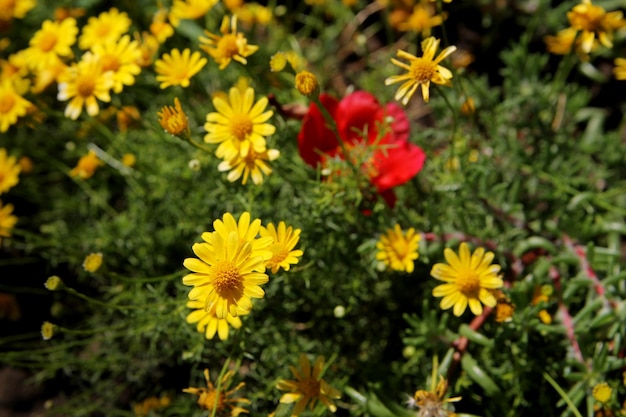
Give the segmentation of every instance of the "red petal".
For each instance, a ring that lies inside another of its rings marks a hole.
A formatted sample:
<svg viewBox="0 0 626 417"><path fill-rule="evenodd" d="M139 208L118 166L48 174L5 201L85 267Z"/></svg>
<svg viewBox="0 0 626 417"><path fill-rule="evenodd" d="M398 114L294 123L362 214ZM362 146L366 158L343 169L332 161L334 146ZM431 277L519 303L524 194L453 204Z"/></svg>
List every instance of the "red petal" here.
<svg viewBox="0 0 626 417"><path fill-rule="evenodd" d="M367 125L368 137L368 142L372 142L376 139L377 133L376 126L378 122L382 122L381 106L375 97L371 94L365 91L356 91L343 98L339 104L337 111L336 118L338 129L342 138L347 142L358 142L362 140L360 132L364 131Z"/></svg>
<svg viewBox="0 0 626 417"><path fill-rule="evenodd" d="M304 118L298 137L299 148L299 152L304 161L315 168L322 160L320 153L333 153L338 146L336 138L333 132L327 126L322 114L315 104L311 103L308 111ZM323 105L334 118L336 117L338 103L336 99L323 93L320 98Z"/></svg>
<svg viewBox="0 0 626 417"><path fill-rule="evenodd" d="M378 173L376 177L372 178L371 182L376 186L379 193L394 187L405 183L417 174L422 169L426 156L422 149L416 145L409 142L405 142L397 147L391 147L376 153L374 160L374 165Z"/></svg>

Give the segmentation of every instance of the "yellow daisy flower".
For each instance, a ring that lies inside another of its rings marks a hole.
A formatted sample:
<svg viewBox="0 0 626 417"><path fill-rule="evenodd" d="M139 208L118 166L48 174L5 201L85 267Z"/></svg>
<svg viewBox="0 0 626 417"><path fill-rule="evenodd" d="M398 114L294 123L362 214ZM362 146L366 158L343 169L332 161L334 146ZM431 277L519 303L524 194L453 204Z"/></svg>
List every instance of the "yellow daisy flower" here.
<svg viewBox="0 0 626 417"><path fill-rule="evenodd" d="M446 283L434 288L432 294L436 297L443 297L440 305L443 310L453 307L454 316L462 316L468 304L473 314L480 315L483 310L481 302L487 306L492 307L496 306L497 301L491 290L503 287L503 281L499 275L501 268L498 264L491 265L495 255L491 252L485 252L484 248L478 248L471 254L468 246L464 241L460 246L458 255L448 247L444 251L444 255L448 264L438 263L433 266L431 274L434 278Z"/></svg>
<svg viewBox="0 0 626 417"><path fill-rule="evenodd" d="M393 229L387 229L386 233L380 237L380 240L375 244L379 251L376 255L376 259L381 261L392 269L398 271L404 271L411 274L414 270L414 262L419 256L418 251L419 241L421 236L415 232L415 228L409 228L405 233L397 223Z"/></svg>
<svg viewBox="0 0 626 417"><path fill-rule="evenodd" d="M571 9L567 15L571 28L581 32L581 48L586 53L590 53L597 37L599 43L608 48L612 48L612 43L613 31L626 25L621 11L616 11L607 13L601 6L593 5L590 0L582 0L582 2Z"/></svg>
<svg viewBox="0 0 626 417"><path fill-rule="evenodd" d="M14 207L12 204L7 204L3 206L0 200L0 244L1 246L3 237L11 237L11 231L17 222L18 218L12 214Z"/></svg>
<svg viewBox="0 0 626 417"><path fill-rule="evenodd" d="M159 123L166 132L172 135L182 137L189 137L190 133L187 117L183 109L177 96L174 100L174 107L170 106L164 106L157 114Z"/></svg>
<svg viewBox="0 0 626 417"><path fill-rule="evenodd" d="M148 32L143 32L140 34L136 32L134 35L135 40L138 42L140 51L140 57L137 62L140 67L146 67L152 64L155 56L160 46L157 38Z"/></svg>
<svg viewBox="0 0 626 417"><path fill-rule="evenodd" d="M64 73L59 76L58 94L57 99L61 101L71 100L68 104L65 110L65 115L75 121L80 115L84 106L89 116L94 116L98 114L100 110L97 100L108 102L111 100L110 91L114 84L113 75L111 71L104 72L102 69L102 62L98 57L90 52L86 52L83 56L80 62L72 64Z"/></svg>
<svg viewBox="0 0 626 417"><path fill-rule="evenodd" d="M207 64L207 59L201 57L200 53L196 51L192 54L188 47L181 52L177 49L173 49L170 54L165 53L161 58L155 62L155 70L158 74L156 80L161 82L160 86L161 90L171 86L179 85L185 88L189 86L191 77L200 71Z"/></svg>
<svg viewBox="0 0 626 417"><path fill-rule="evenodd" d="M221 341L227 340L229 335L229 328L239 329L242 325L240 316L250 313L242 309L238 310L238 316L234 317L229 314L224 318L218 318L215 313L215 308L208 311L205 310L205 302L198 300L187 301L187 307L194 309L186 318L187 323L197 323L197 331L204 334L207 340L212 340L216 333Z"/></svg>
<svg viewBox="0 0 626 417"><path fill-rule="evenodd" d="M104 163L97 157L96 152L90 151L87 155L81 157L78 162L76 167L73 168L70 172L70 176L74 177L77 176L82 179L87 179L93 176L96 170L100 166Z"/></svg>
<svg viewBox="0 0 626 417"><path fill-rule="evenodd" d="M26 115L28 108L33 104L25 99L19 94L15 90L13 83L9 80L3 80L0 84L0 132L4 133L8 130L10 126L16 124L19 117Z"/></svg>
<svg viewBox="0 0 626 417"><path fill-rule="evenodd" d="M101 266L103 261L103 257L102 253L98 252L99 253L91 253L86 256L84 260L82 265L85 271L92 273L97 271Z"/></svg>
<svg viewBox="0 0 626 417"><path fill-rule="evenodd" d="M117 41L120 37L128 31L132 23L126 12L120 12L116 7L101 13L96 17L90 17L87 23L82 29L82 33L79 39L79 47L84 50L92 48L94 45Z"/></svg>
<svg viewBox="0 0 626 417"><path fill-rule="evenodd" d="M168 11L164 8L160 8L153 16L152 22L149 28L151 34L157 39L159 43L163 43L170 37L174 34L174 29L172 25L167 22L168 16Z"/></svg>
<svg viewBox="0 0 626 417"><path fill-rule="evenodd" d="M234 317L238 316L240 310L250 311L252 307L251 298L262 298L265 294L260 285L267 283L269 278L265 272L265 259L260 256L252 256L252 243L248 241L241 243L238 234L237 230L230 230L225 240L219 232L211 233L208 237L202 236L207 242L194 244L192 250L198 258L185 258L183 265L193 273L183 276L183 284L194 287L189 294L189 300L199 300L204 302L205 310L209 311L214 308L217 317L224 319L229 314Z"/></svg>
<svg viewBox="0 0 626 417"><path fill-rule="evenodd" d="M321 378L321 372L324 366L324 356L317 357L312 368L308 359L305 354L300 354L299 360L300 366L300 370L290 366L290 369L296 379L294 380L280 380L276 386L280 390L289 392L282 395L280 399L280 403L291 403L296 402L296 404L291 412L291 417L297 417L303 412L308 404L310 409L313 410L318 400L333 413L338 409L332 400L340 398L341 394L338 390L330 386L325 380Z"/></svg>
<svg viewBox="0 0 626 417"><path fill-rule="evenodd" d="M206 15L209 11L217 2L217 0L174 0L169 17L170 21L173 26L177 27L182 19L191 19L189 20L197 19Z"/></svg>
<svg viewBox="0 0 626 417"><path fill-rule="evenodd" d="M446 13L436 15L435 7L429 4L417 3L408 19L399 23L397 28L401 31L410 31L420 33L422 37L426 37L430 36L432 27L440 26L446 18Z"/></svg>
<svg viewBox="0 0 626 417"><path fill-rule="evenodd" d="M272 256L266 263L266 267L270 269L273 274L277 273L280 268L286 271L290 271L290 266L299 263L299 259L303 254L303 250L293 250L299 241L301 230L292 228L292 226L287 227L284 221L281 221L276 228L273 223L269 223L266 227L261 226L260 233L262 237L271 237L273 242L268 249L272 252Z"/></svg>
<svg viewBox="0 0 626 417"><path fill-rule="evenodd" d="M254 184L259 185L263 183L263 175L268 176L273 171L266 162L276 160L280 155L280 151L273 149L268 149L258 154L254 149L250 149L245 157L238 155L231 160L221 162L218 166L218 171L223 172L230 171L227 176L228 181L234 182L243 176L242 183L244 186L250 176Z"/></svg>
<svg viewBox="0 0 626 417"><path fill-rule="evenodd" d="M626 80L626 59L624 58L616 58L614 62L615 66L613 70L614 75L617 80Z"/></svg>
<svg viewBox="0 0 626 417"><path fill-rule="evenodd" d="M37 31L30 40L26 53L30 68L34 70L39 70L44 69L54 64L59 57L71 57L73 54L71 47L76 41L78 30L75 18L68 18L60 22L56 22L49 20L44 21L40 30Z"/></svg>
<svg viewBox="0 0 626 417"><path fill-rule="evenodd" d="M19 175L21 168L17 161L16 157L12 156L8 156L7 150L4 148L0 148L0 194L5 193L19 182Z"/></svg>
<svg viewBox="0 0 626 417"><path fill-rule="evenodd" d="M612 388L605 382L597 384L593 387L592 391L592 395L595 400L599 402L604 404L608 402L611 398L612 394Z"/></svg>
<svg viewBox="0 0 626 417"><path fill-rule="evenodd" d="M295 86L299 93L307 97L312 95L316 96L319 95L319 84L316 76L312 73L308 71L304 70L297 73L295 77Z"/></svg>
<svg viewBox="0 0 626 417"><path fill-rule="evenodd" d="M10 0L6 1L0 1L0 21L8 22L15 18L19 19L24 18L27 13L36 6L36 0Z"/></svg>
<svg viewBox="0 0 626 417"><path fill-rule="evenodd" d="M244 387L245 383L240 383L233 389L229 390L231 379L234 374L232 370L225 373L220 382L220 390L218 391L211 381L208 369L204 369L204 374L207 385L207 388L197 388L191 387L182 390L184 392L200 396L197 402L202 409L211 411L215 408L215 415L222 417L228 416L235 417L242 413L248 413L248 410L236 404L250 404L250 401L244 398L235 398L234 393Z"/></svg>
<svg viewBox="0 0 626 417"><path fill-rule="evenodd" d="M239 22L241 22L246 28L256 24L261 25L267 25L271 22L273 15L271 9L256 2L247 3L233 10L234 15L236 15Z"/></svg>
<svg viewBox="0 0 626 417"><path fill-rule="evenodd" d="M247 40L243 34L237 32L237 18L234 14L229 22L228 16L224 16L220 29L222 36L213 34L207 31L204 32L209 38L199 37L200 44L200 48L209 54L219 65L220 70L226 68L231 61L234 60L243 64L247 64L246 58L254 53L259 49L257 45L248 45Z"/></svg>
<svg viewBox="0 0 626 417"><path fill-rule="evenodd" d="M264 137L271 135L276 131L275 127L267 122L273 116L273 110L265 111L269 101L265 96L254 104L254 90L248 87L243 95L239 89L232 87L229 92L229 102L218 96L213 99L213 104L217 111L207 114L205 126L207 133L204 138L205 143L219 143L220 145L216 151L216 156L227 161L232 160L238 156L246 157L251 149L258 153L263 153L266 149L266 141Z"/></svg>
<svg viewBox="0 0 626 417"><path fill-rule="evenodd" d="M102 64L102 72L111 71L113 74L113 91L118 94L122 91L124 86L134 85L135 77L142 71L137 63L141 54L138 43L131 39L129 35L124 35L119 40L102 43L93 46L91 50L100 60Z"/></svg>
<svg viewBox="0 0 626 417"><path fill-rule="evenodd" d="M397 57L408 60L409 65L393 58L391 59L392 63L402 68L408 70L406 74L388 77L385 81L385 85L389 85L400 82L404 82L395 94L395 99L398 100L402 99L402 103L406 105L416 90L420 85L425 103L429 101L429 88L431 82L442 85L448 85L452 77L451 71L438 64L457 49L453 46L446 47L435 59L435 54L438 48L440 40L430 37L422 41L423 57L417 57L403 50L397 50Z"/></svg>

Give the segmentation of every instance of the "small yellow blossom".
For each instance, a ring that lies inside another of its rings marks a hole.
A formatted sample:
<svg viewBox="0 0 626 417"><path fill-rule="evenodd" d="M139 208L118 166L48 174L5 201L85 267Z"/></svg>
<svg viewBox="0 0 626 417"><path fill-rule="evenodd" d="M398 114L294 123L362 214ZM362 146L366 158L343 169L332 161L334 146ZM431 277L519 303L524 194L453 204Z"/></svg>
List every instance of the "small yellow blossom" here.
<svg viewBox="0 0 626 417"><path fill-rule="evenodd" d="M62 288L63 288L64 284L60 277L59 277L55 275L49 277L44 284L45 288L49 290L50 291L56 291Z"/></svg>
<svg viewBox="0 0 626 417"><path fill-rule="evenodd" d="M285 53L279 51L270 57L270 63L269 61L270 68L272 72L279 72L283 70L286 66L287 62L287 58Z"/></svg>
<svg viewBox="0 0 626 417"><path fill-rule="evenodd" d="M408 60L409 65L393 58L391 59L392 63L406 70L406 74L388 77L385 81L386 86L403 81L403 83L395 94L395 100L402 100L403 105L406 105L416 90L418 86L421 86L423 98L425 102L429 102L429 88L431 82L442 85L449 85L452 78L451 71L438 64L457 49L453 46L446 47L435 59L435 54L438 48L440 40L430 37L422 42L423 57L417 57L409 53L402 50L397 50L397 57Z"/></svg>
<svg viewBox="0 0 626 417"><path fill-rule="evenodd" d="M267 176L271 174L272 170L266 162L276 160L280 155L280 151L273 149L266 149L265 151L257 153L254 149L250 149L246 156L237 155L232 159L221 162L218 166L218 171L223 172L230 171L227 177L228 181L234 182L241 178L244 186L250 176L254 184L259 185L263 183L263 175Z"/></svg>
<svg viewBox="0 0 626 417"><path fill-rule="evenodd" d="M442 298L440 305L443 310L453 307L454 316L462 316L468 305L473 314L478 315L482 314L483 310L481 303L491 307L496 307L497 301L491 290L498 289L503 286L503 281L499 274L501 269L499 265L491 263L495 256L492 252L487 252L482 248L478 248L471 254L467 242L460 243L459 255L449 248L444 249L444 255L448 264L438 263L433 266L431 274L435 279L446 282L433 289L433 296Z"/></svg>
<svg viewBox="0 0 626 417"><path fill-rule="evenodd" d="M169 406L171 402L170 398L166 396L163 396L159 398L155 397L151 397L147 398L141 402L134 404L133 409L134 413L136 417L146 417L150 415L151 411L159 410L165 408Z"/></svg>
<svg viewBox="0 0 626 417"><path fill-rule="evenodd" d="M281 396L280 403L284 403L288 404L297 402L291 412L291 417L296 417L303 413L308 403L310 410L314 409L317 401L319 401L330 410L333 414L337 408L333 400L340 398L341 394L338 390L332 387L323 379L321 374L324 367L325 358L322 355L317 357L312 368L309 360L304 354L300 354L299 360L300 368L299 370L294 367L289 367L296 380L280 380L276 386L280 390L288 392Z"/></svg>
<svg viewBox="0 0 626 417"><path fill-rule="evenodd" d="M28 174L32 172L34 165L33 161L27 156L21 156L18 160L18 164L19 164L21 169L21 173L26 174Z"/></svg>
<svg viewBox="0 0 626 417"><path fill-rule="evenodd" d="M398 29L402 31L410 31L418 33L423 37L428 37L431 33L431 29L442 24L446 17L445 13L437 15L434 6L429 4L419 3L414 6L414 8L408 19L398 24Z"/></svg>
<svg viewBox="0 0 626 417"><path fill-rule="evenodd" d="M60 7L56 7L53 13L55 21L62 21L68 18L78 18L82 17L86 14L86 10L83 8L76 8Z"/></svg>
<svg viewBox="0 0 626 417"><path fill-rule="evenodd" d="M104 163L97 157L96 152L90 151L87 155L81 157L78 162L76 167L73 168L70 172L70 176L74 177L77 176L82 179L87 179L93 176L96 170L100 166Z"/></svg>
<svg viewBox="0 0 626 417"><path fill-rule="evenodd" d="M471 115L475 113L476 111L476 107L474 101L472 97L467 97L467 98L463 103L461 106L461 113L465 115Z"/></svg>
<svg viewBox="0 0 626 417"><path fill-rule="evenodd" d="M177 96L174 100L174 107L170 106L164 106L157 114L160 125L166 132L172 135L182 137L182 138L189 137L190 133L187 117L183 109Z"/></svg>
<svg viewBox="0 0 626 417"><path fill-rule="evenodd" d="M225 69L229 64L233 60L245 65L247 62L246 58L254 53L258 50L258 46L254 45L249 45L245 36L241 33L237 32L237 17L233 15L231 19L225 16L220 27L221 36L205 31L205 33L208 37L200 37L199 40L201 44L200 47L214 59L219 66L220 71Z"/></svg>
<svg viewBox="0 0 626 417"><path fill-rule="evenodd" d="M174 0L171 9L169 18L172 25L176 27L180 24L180 20L185 19L191 19L189 20L197 19L206 15L209 11L219 0Z"/></svg>
<svg viewBox="0 0 626 417"><path fill-rule="evenodd" d="M553 290L550 285L543 285L535 288L532 300L531 301L531 305L536 305L541 303L545 303L549 302L549 298L552 294ZM538 314L539 319L545 324L550 324L552 321L552 317L546 309L541 309Z"/></svg>
<svg viewBox="0 0 626 417"><path fill-rule="evenodd" d="M225 373L220 382L220 390L218 391L211 381L208 369L204 369L204 374L207 386L206 388L198 388L192 387L183 389L183 392L190 393L199 397L197 402L201 409L205 410L209 410L210 414L215 408L215 415L222 417L235 417L242 413L248 413L248 410L239 405L250 404L250 401L242 397L235 398L234 394L243 387L245 383L240 383L234 388L229 390L234 371L229 371Z"/></svg>
<svg viewBox="0 0 626 417"><path fill-rule="evenodd" d="M12 204L3 205L0 200L0 245L1 247L3 238L11 237L11 231L17 222L18 218L12 214L14 208Z"/></svg>
<svg viewBox="0 0 626 417"><path fill-rule="evenodd" d="M149 28L151 34L157 39L159 43L163 43L170 37L174 34L174 28L167 21L168 17L168 13L167 9L163 8L159 8L155 13L151 24Z"/></svg>
<svg viewBox="0 0 626 417"><path fill-rule="evenodd" d="M91 253L86 256L83 262L83 267L85 271L92 273L97 271L101 266L103 261L103 257L102 253L98 252L99 253Z"/></svg>
<svg viewBox="0 0 626 417"><path fill-rule="evenodd" d="M9 79L0 81L0 134L8 131L9 127L17 123L18 119L19 118L26 115L28 110L33 104L21 96L15 89L13 84ZM2 179L0 177L0 184L2 183ZM0 194L2 191L0 185Z"/></svg>
<svg viewBox="0 0 626 417"><path fill-rule="evenodd" d="M122 157L122 164L125 166L129 167L133 167L134 166L136 162L136 158L134 154L130 153L125 153Z"/></svg>
<svg viewBox="0 0 626 417"><path fill-rule="evenodd" d="M7 150L4 148L0 148L0 194L1 194L6 192L19 183L19 175L21 171L20 165L16 162L17 158L14 156L9 156Z"/></svg>
<svg viewBox="0 0 626 417"><path fill-rule="evenodd" d="M611 399L612 393L612 388L605 382L597 384L593 387L592 394L593 398L597 401L601 403L607 403Z"/></svg>
<svg viewBox="0 0 626 417"><path fill-rule="evenodd" d="M195 310L187 315L186 320L189 324L197 323L196 327L198 332L204 334L206 339L210 340L214 338L217 333L219 339L223 341L228 339L230 327L238 329L243 325L240 317L250 312L239 308L237 317L227 314L225 318L218 318L215 312L215 307L206 312L204 301L198 300L192 300L187 302L187 307Z"/></svg>
<svg viewBox="0 0 626 417"><path fill-rule="evenodd" d="M375 258L394 270L410 273L414 272L414 262L418 257L418 247L421 236L415 232L415 228L409 228L405 233L401 228L397 223L393 229L388 229L376 244L378 251Z"/></svg>
<svg viewBox="0 0 626 417"><path fill-rule="evenodd" d="M613 70L614 75L617 80L626 80L626 59L624 58L616 58L614 62L615 66Z"/></svg>
<svg viewBox="0 0 626 417"><path fill-rule="evenodd" d="M185 88L190 85L190 79L202 69L207 64L207 59L202 57L198 51L192 53L188 47L181 52L177 49L173 49L170 54L165 53L161 58L155 62L155 70L157 74L156 80L161 83L159 88L164 89L171 86L179 85Z"/></svg>
<svg viewBox="0 0 626 417"><path fill-rule="evenodd" d="M435 388L433 379L433 387L431 387L431 391L419 390L415 392L413 400L419 408L418 417L444 417L453 416L454 414L448 411L446 403L459 401L462 397L457 397L444 399L448 386L447 380L440 375L440 379Z"/></svg>
<svg viewBox="0 0 626 417"><path fill-rule="evenodd" d="M499 323L507 322L512 320L513 315L515 311L515 306L507 296L500 290L494 290L493 293L496 298L497 302L495 313L495 321Z"/></svg>
<svg viewBox="0 0 626 417"><path fill-rule="evenodd" d="M0 22L10 22L14 18L20 19L25 17L25 16L30 10L34 8L36 4L36 0L4 0L0 2Z"/></svg>
<svg viewBox="0 0 626 417"><path fill-rule="evenodd" d="M238 20L247 27L251 26L255 24L262 25L268 25L271 21L273 16L271 9L256 2L244 3L241 7L233 10L234 15L236 15Z"/></svg>
<svg viewBox="0 0 626 417"><path fill-rule="evenodd" d="M45 340L49 340L54 336L56 327L55 325L47 321L44 321L41 327L41 331L42 339Z"/></svg>
<svg viewBox="0 0 626 417"><path fill-rule="evenodd" d="M110 91L115 84L112 71L103 72L102 63L99 57L87 51L83 56L80 62L75 63L59 76L59 81L57 99L61 101L65 101L70 100L65 110L65 115L71 119L75 120L81 115L84 106L89 116L96 116L100 110L97 100L108 102L111 100Z"/></svg>
<svg viewBox="0 0 626 417"><path fill-rule="evenodd" d="M71 47L75 43L78 32L77 24L75 18L68 18L60 22L54 22L49 20L44 21L40 30L35 33L29 42L29 46L26 51L30 68L36 70L44 69L53 64L60 57L71 57L73 53Z"/></svg>
<svg viewBox="0 0 626 417"><path fill-rule="evenodd" d="M137 63L140 67L146 67L152 64L155 56L160 46L157 38L148 32L142 32L141 34L136 32L134 35L135 40L139 43L140 56Z"/></svg>
<svg viewBox="0 0 626 417"><path fill-rule="evenodd" d="M294 250L299 241L301 230L292 228L292 226L287 227L284 221L280 221L277 228L272 222L265 227L261 226L260 233L262 237L270 236L273 240L273 242L268 249L272 252L272 257L266 262L266 267L270 269L273 274L277 273L280 268L286 271L290 270L291 265L299 263L298 257L303 256L303 251L298 249Z"/></svg>
<svg viewBox="0 0 626 417"><path fill-rule="evenodd" d="M120 108L115 110L116 119L119 130L123 133L127 132L129 128L138 125L142 118L142 116L139 111L137 107L133 106L123 106Z"/></svg>
<svg viewBox="0 0 626 417"><path fill-rule="evenodd" d="M92 48L94 45L117 41L121 36L127 32L131 24L131 20L126 12L120 12L116 7L101 13L96 17L90 17L87 23L82 29L82 33L79 39L79 47L84 50Z"/></svg>
<svg viewBox="0 0 626 417"><path fill-rule="evenodd" d="M313 73L304 70L297 73L295 77L295 87L303 96L319 95L319 84L317 78Z"/></svg>

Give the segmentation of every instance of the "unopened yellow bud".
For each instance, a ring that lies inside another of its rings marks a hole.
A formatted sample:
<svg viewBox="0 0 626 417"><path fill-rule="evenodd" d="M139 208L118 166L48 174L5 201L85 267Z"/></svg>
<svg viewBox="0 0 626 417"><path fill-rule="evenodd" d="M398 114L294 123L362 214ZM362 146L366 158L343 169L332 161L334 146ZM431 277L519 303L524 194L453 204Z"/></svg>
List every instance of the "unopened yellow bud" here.
<svg viewBox="0 0 626 417"><path fill-rule="evenodd" d="M612 389L605 381L594 386L593 389L592 394L595 400L602 403L606 403L610 400L612 393Z"/></svg>
<svg viewBox="0 0 626 417"><path fill-rule="evenodd" d="M302 94L308 97L308 96L315 95L319 94L319 86L317 78L313 73L304 70L296 74L295 81L295 85L297 90Z"/></svg>
<svg viewBox="0 0 626 417"><path fill-rule="evenodd" d="M61 289L64 284L60 277L59 277L55 275L48 278L44 284L45 288L51 291L55 291Z"/></svg>
<svg viewBox="0 0 626 417"><path fill-rule="evenodd" d="M50 340L53 336L55 332L55 325L47 321L44 321L41 327L41 333L43 340Z"/></svg>

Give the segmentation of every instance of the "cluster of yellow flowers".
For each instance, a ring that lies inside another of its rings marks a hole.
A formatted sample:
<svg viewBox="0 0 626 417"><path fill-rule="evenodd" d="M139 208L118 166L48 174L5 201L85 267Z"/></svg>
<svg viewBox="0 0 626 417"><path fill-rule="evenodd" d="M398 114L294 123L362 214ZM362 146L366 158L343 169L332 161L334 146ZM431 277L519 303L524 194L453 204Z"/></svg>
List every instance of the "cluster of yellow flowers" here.
<svg viewBox="0 0 626 417"><path fill-rule="evenodd" d="M14 186L18 184L20 171L22 169L15 156L9 156L7 150L3 148L0 148L0 195L6 192ZM2 239L11 236L11 231L17 222L18 218L12 214L14 207L12 204L3 204L0 199L0 246L2 243Z"/></svg>

